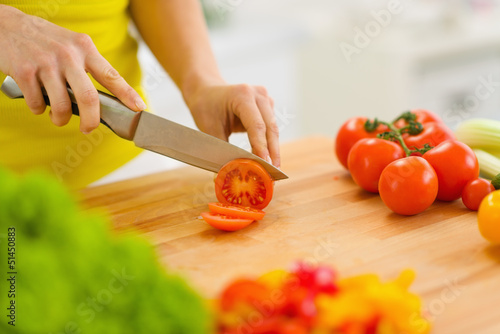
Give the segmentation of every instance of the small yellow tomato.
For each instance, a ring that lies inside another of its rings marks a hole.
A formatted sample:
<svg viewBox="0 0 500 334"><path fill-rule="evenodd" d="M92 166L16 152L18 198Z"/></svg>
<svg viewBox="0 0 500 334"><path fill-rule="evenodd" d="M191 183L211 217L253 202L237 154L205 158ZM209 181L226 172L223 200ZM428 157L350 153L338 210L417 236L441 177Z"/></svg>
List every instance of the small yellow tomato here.
<svg viewBox="0 0 500 334"><path fill-rule="evenodd" d="M478 213L478 223L479 229L483 237L489 241L493 243L500 243L500 190L496 190L487 195L482 201L479 208Z"/></svg>

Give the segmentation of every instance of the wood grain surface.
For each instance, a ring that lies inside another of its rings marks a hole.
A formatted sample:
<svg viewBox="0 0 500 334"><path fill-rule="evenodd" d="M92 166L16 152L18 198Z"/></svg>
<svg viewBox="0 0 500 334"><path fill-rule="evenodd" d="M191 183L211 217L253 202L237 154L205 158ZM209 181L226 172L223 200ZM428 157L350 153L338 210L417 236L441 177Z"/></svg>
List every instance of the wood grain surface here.
<svg viewBox="0 0 500 334"><path fill-rule="evenodd" d="M169 268L179 272L189 279L192 285L208 297L214 297L229 281L242 276L257 276L273 269L286 268L299 259L332 265L343 277L372 272L391 280L404 268L413 268L418 275L411 289L423 297L426 312L434 324L434 333L500 334L500 246L492 246L480 236L475 213L465 208L460 200L450 203L438 202L419 215L406 217L395 214L385 207L379 196L365 192L355 185L347 171L340 166L333 153L333 138L314 137L284 144L282 148L282 169L290 178L276 183L273 201L266 209L267 214L263 221L257 222L238 232L224 232L213 229L199 218L200 213L208 210L207 203L216 201L213 186L213 173L189 167L82 190L83 207L104 209L109 213L117 231L137 231L149 238L156 247L162 262Z"/></svg>

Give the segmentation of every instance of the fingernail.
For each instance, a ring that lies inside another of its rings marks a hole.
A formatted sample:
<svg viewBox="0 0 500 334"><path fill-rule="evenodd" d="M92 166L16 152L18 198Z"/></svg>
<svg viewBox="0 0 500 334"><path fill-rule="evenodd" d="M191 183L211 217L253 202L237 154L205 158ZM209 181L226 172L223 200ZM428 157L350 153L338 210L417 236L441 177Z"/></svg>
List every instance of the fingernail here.
<svg viewBox="0 0 500 334"><path fill-rule="evenodd" d="M265 160L270 164L272 165L273 164L271 159L270 156L267 156Z"/></svg>
<svg viewBox="0 0 500 334"><path fill-rule="evenodd" d="M147 107L147 106L144 101L140 98L136 98L135 103L136 103L136 107L140 110L141 110L141 111L146 109Z"/></svg>
<svg viewBox="0 0 500 334"><path fill-rule="evenodd" d="M85 135L89 135L92 131L83 131L81 132Z"/></svg>

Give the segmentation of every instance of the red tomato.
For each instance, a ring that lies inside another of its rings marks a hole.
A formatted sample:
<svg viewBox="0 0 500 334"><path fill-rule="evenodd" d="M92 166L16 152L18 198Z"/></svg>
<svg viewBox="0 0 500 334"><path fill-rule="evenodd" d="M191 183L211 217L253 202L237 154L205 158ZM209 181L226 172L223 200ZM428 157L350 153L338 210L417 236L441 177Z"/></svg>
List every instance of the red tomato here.
<svg viewBox="0 0 500 334"><path fill-rule="evenodd" d="M478 161L474 153L470 147L463 143L455 140L448 140L443 142L423 155L423 158L429 162L434 169L438 177L439 183L439 189L437 199L445 201L452 201L461 197L463 188L471 180L478 178L479 174L479 166Z"/></svg>
<svg viewBox="0 0 500 334"><path fill-rule="evenodd" d="M261 323L257 323L252 329L251 334L306 334L311 333L310 328L299 319L283 316L279 317L274 317L268 318L264 317L263 321ZM241 334L244 331L240 331Z"/></svg>
<svg viewBox="0 0 500 334"><path fill-rule="evenodd" d="M209 212L204 212L200 214L206 222L213 227L221 230L228 231L236 231L242 229L250 224L255 220L251 219L236 218L220 214Z"/></svg>
<svg viewBox="0 0 500 334"><path fill-rule="evenodd" d="M269 298L269 288L264 284L254 280L242 278L244 279L239 279L231 283L222 293L220 299L220 305L223 311L228 311L233 309L240 303L253 305L256 303Z"/></svg>
<svg viewBox="0 0 500 334"><path fill-rule="evenodd" d="M231 328L225 328L219 329L219 334L243 334L241 333L250 334L307 334L311 333L311 328L298 319L284 315L282 316L277 316L267 317L263 314L262 317L258 317L259 312L253 312L254 317L249 318L256 321L251 323L248 320L238 324Z"/></svg>
<svg viewBox="0 0 500 334"><path fill-rule="evenodd" d="M398 159L405 157L405 153L401 146L394 142L377 138L366 138L358 141L351 149L348 158L348 164L349 170L354 181L361 187L369 192L378 193L378 186L380 175L385 167L390 163Z"/></svg>
<svg viewBox="0 0 500 334"><path fill-rule="evenodd" d="M443 123L442 119L436 114L430 111L422 109L416 109L410 111L416 115L416 122L422 123L434 122ZM405 126L407 124L404 120L400 120L395 123L396 128L401 128Z"/></svg>
<svg viewBox="0 0 500 334"><path fill-rule="evenodd" d="M380 125L375 131L371 132L367 132L364 126L368 118L362 117L353 117L348 120L342 125L337 134L335 144L335 149L336 155L340 163L346 168L348 168L348 155L350 150L355 143L359 140L365 138L375 138L377 134L382 133L389 130L385 125Z"/></svg>
<svg viewBox="0 0 500 334"><path fill-rule="evenodd" d="M267 171L256 161L248 159L235 159L222 167L215 180L215 190L217 199L222 203L227 204L262 209L266 207L272 199L273 193L274 181Z"/></svg>
<svg viewBox="0 0 500 334"><path fill-rule="evenodd" d="M420 134L416 135L403 134L404 141L408 148L412 150L417 148L419 149L423 148L426 143L433 147L437 146L437 145L446 140L455 140L456 138L452 130L443 123L429 122L431 123L423 123L423 130ZM414 155L420 155L419 153Z"/></svg>
<svg viewBox="0 0 500 334"><path fill-rule="evenodd" d="M240 218L256 220L260 220L264 218L265 212L260 210L247 207L231 205L220 203L209 203L208 205L211 212L220 214L225 215L236 218Z"/></svg>
<svg viewBox="0 0 500 334"><path fill-rule="evenodd" d="M417 118L416 117L417 122L423 123L432 122L443 122L441 118L436 114L428 110L422 109L416 109L411 111L416 114Z"/></svg>
<svg viewBox="0 0 500 334"><path fill-rule="evenodd" d="M462 194L462 200L464 204L468 209L472 210L477 211L480 205L482 200L490 193L496 190L490 181L482 178L478 178L469 181L463 189Z"/></svg>
<svg viewBox="0 0 500 334"><path fill-rule="evenodd" d="M379 191L381 198L388 208L397 213L403 215L413 215L422 212L428 208L434 201L438 192L438 179L436 173L432 167L427 161L420 157L412 156L391 162L382 172L379 183Z"/></svg>

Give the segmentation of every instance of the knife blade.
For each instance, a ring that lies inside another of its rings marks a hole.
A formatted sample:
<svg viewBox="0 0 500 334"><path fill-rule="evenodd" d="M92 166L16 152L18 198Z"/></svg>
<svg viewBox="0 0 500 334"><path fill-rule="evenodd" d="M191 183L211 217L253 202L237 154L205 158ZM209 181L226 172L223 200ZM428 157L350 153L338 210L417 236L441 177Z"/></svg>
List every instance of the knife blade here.
<svg viewBox="0 0 500 334"><path fill-rule="evenodd" d="M136 146L174 159L196 167L214 172L218 172L229 161L239 158L245 158L257 161L268 171L272 178L276 180L285 179L289 177L279 169L257 156L239 147L217 138L166 119L145 111L135 112L127 107L114 96L98 91L100 103L101 122L122 138L133 141ZM23 94L15 81L9 75L2 84L0 90L10 98L24 98ZM72 102L72 113L79 116L78 105L72 89L68 87L68 93ZM48 97L44 91L45 102L50 105Z"/></svg>

